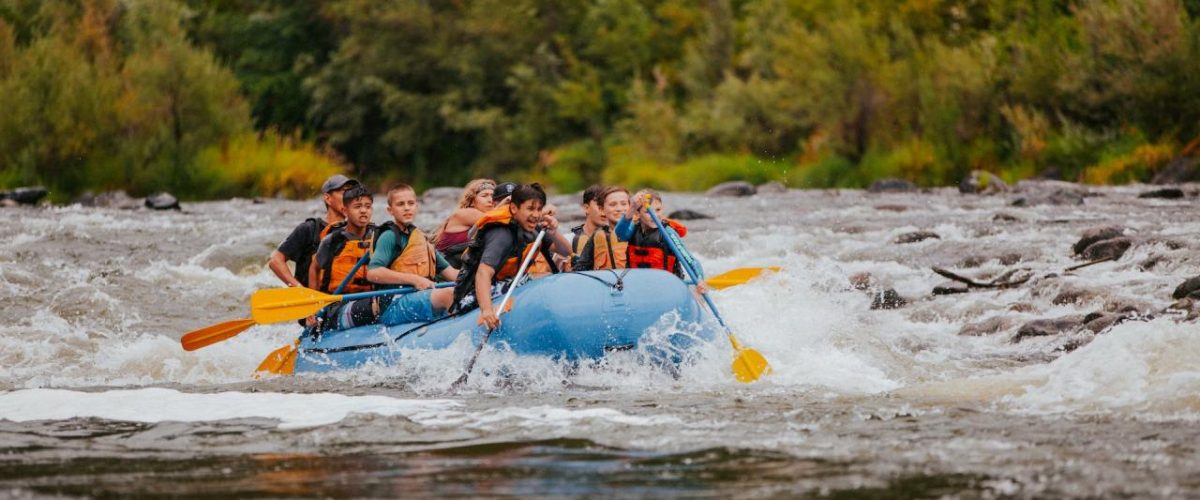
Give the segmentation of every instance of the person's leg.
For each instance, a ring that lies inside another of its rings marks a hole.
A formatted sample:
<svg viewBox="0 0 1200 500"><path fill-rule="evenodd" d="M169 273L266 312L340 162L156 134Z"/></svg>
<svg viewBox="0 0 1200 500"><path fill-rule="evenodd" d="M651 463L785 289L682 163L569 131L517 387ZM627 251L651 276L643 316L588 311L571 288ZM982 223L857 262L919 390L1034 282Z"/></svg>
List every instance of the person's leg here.
<svg viewBox="0 0 1200 500"><path fill-rule="evenodd" d="M453 300L454 292L453 288L442 288L440 289L435 289L431 295L431 304L435 312L442 313L446 312L450 306Z"/></svg>
<svg viewBox="0 0 1200 500"><path fill-rule="evenodd" d="M359 300L344 302L334 307L333 314L327 317L333 320L329 330L339 330L376 323L378 319L380 307L376 298L368 298Z"/></svg>
<svg viewBox="0 0 1200 500"><path fill-rule="evenodd" d="M384 309L380 317L380 323L390 326L407 323L431 321L442 317L445 313L445 308L438 308L433 305L432 300L435 290L428 289L395 297L391 301ZM450 300L445 300L447 306Z"/></svg>

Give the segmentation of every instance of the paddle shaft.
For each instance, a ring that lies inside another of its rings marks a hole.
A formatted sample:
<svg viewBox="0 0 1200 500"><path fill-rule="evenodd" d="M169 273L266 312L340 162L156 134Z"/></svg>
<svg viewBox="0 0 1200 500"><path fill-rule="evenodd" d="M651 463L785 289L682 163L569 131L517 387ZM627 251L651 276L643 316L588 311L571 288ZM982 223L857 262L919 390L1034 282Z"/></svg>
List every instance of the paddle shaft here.
<svg viewBox="0 0 1200 500"><path fill-rule="evenodd" d="M667 243L673 254L677 256L683 255L680 250L676 245L674 241L666 231L672 230L662 222L653 209L648 207L647 212L658 227L662 234L663 240ZM714 316L725 330L728 335L732 336L734 334L724 321L715 305L706 291L701 294ZM683 257L677 259L681 267L692 281L696 283L700 282L695 271Z"/></svg>
<svg viewBox="0 0 1200 500"><path fill-rule="evenodd" d="M503 313L504 309L508 303L534 257L540 250L540 245L545 233L545 229L542 229L538 234L523 261L511 285L496 310L498 315ZM468 363L462 376L452 384L452 388L459 386L466 381L478 357L487 343L494 329L488 329L484 334L477 349ZM478 296L475 301L478 303Z"/></svg>

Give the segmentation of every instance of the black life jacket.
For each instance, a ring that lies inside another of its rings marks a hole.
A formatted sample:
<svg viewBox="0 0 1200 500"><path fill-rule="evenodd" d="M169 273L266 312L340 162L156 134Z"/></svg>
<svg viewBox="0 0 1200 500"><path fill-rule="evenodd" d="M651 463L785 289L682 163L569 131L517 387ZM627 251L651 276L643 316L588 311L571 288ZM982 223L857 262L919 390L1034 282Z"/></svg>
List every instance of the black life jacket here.
<svg viewBox="0 0 1200 500"><path fill-rule="evenodd" d="M493 282L514 278L532 241L524 241L519 225L512 217L508 207L504 206L490 211L480 218L470 230L468 244L463 254L462 265L455 283L453 301L450 309L451 313L458 312L463 298L475 291L475 277L481 262L484 250L483 232L492 228L501 227L511 232L514 244L507 252L507 256L493 277ZM541 251L554 274L560 272L545 247L544 239Z"/></svg>

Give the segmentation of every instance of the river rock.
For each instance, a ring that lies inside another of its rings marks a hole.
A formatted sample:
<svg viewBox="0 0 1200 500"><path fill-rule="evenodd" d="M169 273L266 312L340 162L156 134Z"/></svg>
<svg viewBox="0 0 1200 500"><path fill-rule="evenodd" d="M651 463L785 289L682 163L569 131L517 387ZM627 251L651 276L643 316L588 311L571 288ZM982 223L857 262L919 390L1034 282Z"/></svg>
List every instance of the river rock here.
<svg viewBox="0 0 1200 500"><path fill-rule="evenodd" d="M1094 291L1080 288L1068 288L1059 292L1055 297L1051 299L1051 303L1055 305L1061 305L1078 304L1086 302L1096 298L1098 294Z"/></svg>
<svg viewBox="0 0 1200 500"><path fill-rule="evenodd" d="M1076 330L1083 325L1084 315L1070 315L1051 319L1042 319L1030 321L1022 325L1011 341L1015 343L1029 337L1055 335Z"/></svg>
<svg viewBox="0 0 1200 500"><path fill-rule="evenodd" d="M706 196L733 197L740 197L751 196L757 193L755 186L747 182L741 181L731 181L716 185L705 192Z"/></svg>
<svg viewBox="0 0 1200 500"><path fill-rule="evenodd" d="M966 293L970 291L969 286L964 283L953 281L947 281L935 286L932 291L932 295L950 295Z"/></svg>
<svg viewBox="0 0 1200 500"><path fill-rule="evenodd" d="M1051 205L1079 205L1084 203L1084 198L1088 193L1087 188L1071 182L1048 180L1029 180L1018 182L1015 189L1021 194L1011 201L1011 205L1016 206Z"/></svg>
<svg viewBox="0 0 1200 500"><path fill-rule="evenodd" d="M671 219L681 221L712 219L713 217L703 213L688 209L680 209L672 212L668 214L668 218Z"/></svg>
<svg viewBox="0 0 1200 500"><path fill-rule="evenodd" d="M906 244L918 242L928 239L940 239L939 235L931 231L916 231L907 233L900 235L895 238L894 243L899 244Z"/></svg>
<svg viewBox="0 0 1200 500"><path fill-rule="evenodd" d="M148 196L144 201L144 206L154 210L181 210L181 207L177 198L169 193L161 192Z"/></svg>
<svg viewBox="0 0 1200 500"><path fill-rule="evenodd" d="M1107 313L1092 313L1085 317L1083 328L1091 331L1096 334L1104 333L1112 327L1125 321L1133 317L1127 314Z"/></svg>
<svg viewBox="0 0 1200 500"><path fill-rule="evenodd" d="M968 176L961 181L959 187L960 193L967 194L983 194L987 195L1008 192L1009 188L1008 184L997 176L989 172L978 170L973 170Z"/></svg>
<svg viewBox="0 0 1200 500"><path fill-rule="evenodd" d="M1184 197L1184 192L1178 188L1171 187L1169 188L1165 188L1139 193L1138 198L1149 198L1172 199L1180 199Z"/></svg>
<svg viewBox="0 0 1200 500"><path fill-rule="evenodd" d="M10 201L20 205L35 205L44 197L48 194L48 190L44 187L40 186L32 187L21 187L8 191L0 192L0 200Z"/></svg>
<svg viewBox="0 0 1200 500"><path fill-rule="evenodd" d="M422 194L422 202L426 203L448 201L457 201L461 195L464 189L463 187L444 186L442 187L436 187L425 190Z"/></svg>
<svg viewBox="0 0 1200 500"><path fill-rule="evenodd" d="M875 181L868 187L867 191L873 193L902 193L913 192L918 188L911 182L903 179L893 178L888 178Z"/></svg>
<svg viewBox="0 0 1200 500"><path fill-rule="evenodd" d="M889 288L887 289L881 289L877 290L872 293L872 302L870 308L871 310L886 309L896 309L907 305L907 300L900 296L894 289Z"/></svg>
<svg viewBox="0 0 1200 500"><path fill-rule="evenodd" d="M1118 226L1099 226L1085 230L1080 239L1072 246L1073 252L1077 255L1082 254L1090 245L1103 240L1119 237L1124 234L1125 228Z"/></svg>
<svg viewBox="0 0 1200 500"><path fill-rule="evenodd" d="M1122 237L1113 238L1099 241L1090 245L1082 252L1081 256L1085 259L1090 261L1093 260L1110 259L1114 260L1118 259L1132 246L1133 242L1131 238L1122 236Z"/></svg>
<svg viewBox="0 0 1200 500"><path fill-rule="evenodd" d="M1001 316L995 316L982 321L967 324L960 328L957 335L962 336L981 336L999 333L1012 327L1015 322L1012 318Z"/></svg>
<svg viewBox="0 0 1200 500"><path fill-rule="evenodd" d="M1181 156L1172 160L1155 174L1151 181L1152 184L1179 184L1179 183L1200 181L1200 171L1197 158Z"/></svg>
<svg viewBox="0 0 1200 500"><path fill-rule="evenodd" d="M1171 298L1178 299L1183 299L1187 297L1200 297L1200 284L1200 276L1196 276L1185 281L1178 286L1174 291Z"/></svg>
<svg viewBox="0 0 1200 500"><path fill-rule="evenodd" d="M756 187L757 194L786 194L788 191L787 187L781 183L776 181L772 181L760 185Z"/></svg>
<svg viewBox="0 0 1200 500"><path fill-rule="evenodd" d="M993 222L1021 222L1021 219L1019 217L1006 213L997 213L992 217Z"/></svg>

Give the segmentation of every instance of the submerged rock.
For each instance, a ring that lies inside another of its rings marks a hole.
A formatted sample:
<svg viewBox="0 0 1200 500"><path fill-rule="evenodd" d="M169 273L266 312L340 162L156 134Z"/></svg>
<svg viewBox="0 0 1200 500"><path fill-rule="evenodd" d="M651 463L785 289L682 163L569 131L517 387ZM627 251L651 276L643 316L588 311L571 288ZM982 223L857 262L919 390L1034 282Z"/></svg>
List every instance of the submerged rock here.
<svg viewBox="0 0 1200 500"><path fill-rule="evenodd" d="M897 236L893 242L897 244L906 244L918 242L928 239L941 239L938 234L931 231L916 231Z"/></svg>
<svg viewBox="0 0 1200 500"><path fill-rule="evenodd" d="M88 207L122 209L137 209L143 205L143 201L130 197L124 190L117 190L93 195L89 192L85 193L75 200L75 202Z"/></svg>
<svg viewBox="0 0 1200 500"><path fill-rule="evenodd" d="M672 212L668 214L668 218L671 219L681 221L712 219L713 217L703 213L688 209L680 209Z"/></svg>
<svg viewBox="0 0 1200 500"><path fill-rule="evenodd" d="M1001 316L995 316L985 320L964 325L958 332L957 335L962 336L980 336L996 334L1008 329L1012 327L1015 322L1012 318Z"/></svg>
<svg viewBox="0 0 1200 500"><path fill-rule="evenodd" d="M1091 245L1100 241L1123 236L1126 228L1119 226L1098 226L1085 230L1080 239L1072 246L1073 252L1077 255L1081 254Z"/></svg>
<svg viewBox="0 0 1200 500"><path fill-rule="evenodd" d="M707 190L705 194L709 196L738 197L753 196L757 191L755 186L747 182L741 181L732 181L719 184Z"/></svg>
<svg viewBox="0 0 1200 500"><path fill-rule="evenodd" d="M874 280L871 274L866 272L859 272L848 277L848 280L852 288L856 290L865 291L869 289L874 284Z"/></svg>
<svg viewBox="0 0 1200 500"><path fill-rule="evenodd" d="M905 193L914 191L918 188L911 182L906 180L895 178L888 178L875 181L868 187L867 191L871 193Z"/></svg>
<svg viewBox="0 0 1200 500"><path fill-rule="evenodd" d="M1097 292L1091 290L1076 288L1068 288L1058 293L1055 297L1051 299L1051 303L1055 305L1059 305L1080 304L1092 300L1098 296Z"/></svg>
<svg viewBox="0 0 1200 500"><path fill-rule="evenodd" d="M1042 319L1030 321L1022 325L1018 330L1012 340L1013 343L1019 342L1029 337L1055 335L1062 333L1066 333L1077 330L1082 326L1085 316L1081 315L1070 315L1051 319Z"/></svg>
<svg viewBox="0 0 1200 500"><path fill-rule="evenodd" d="M17 205L35 205L44 197L48 194L48 190L44 187L40 186L35 186L31 187L21 187L8 191L0 192L0 200L5 201L9 201Z"/></svg>
<svg viewBox="0 0 1200 500"><path fill-rule="evenodd" d="M1133 239L1123 236L1096 242L1090 245L1083 251L1081 255L1084 259L1091 260L1111 259L1114 260L1119 259L1133 245Z"/></svg>
<svg viewBox="0 0 1200 500"><path fill-rule="evenodd" d="M961 181L959 187L960 193L967 194L983 194L987 195L1008 192L1010 188L1004 181L997 176L989 172L978 170L973 170L968 176Z"/></svg>
<svg viewBox="0 0 1200 500"><path fill-rule="evenodd" d="M181 210L181 207L177 198L169 193L161 192L148 196L144 201L144 206L156 210Z"/></svg>
<svg viewBox="0 0 1200 500"><path fill-rule="evenodd" d="M1018 217L1007 213L1000 212L1002 213L997 213L992 217L993 222L1020 222L1023 220Z"/></svg>
<svg viewBox="0 0 1200 500"><path fill-rule="evenodd" d="M1160 189L1139 193L1138 198L1148 198L1171 199L1180 199L1184 197L1184 192L1178 188L1162 188Z"/></svg>

